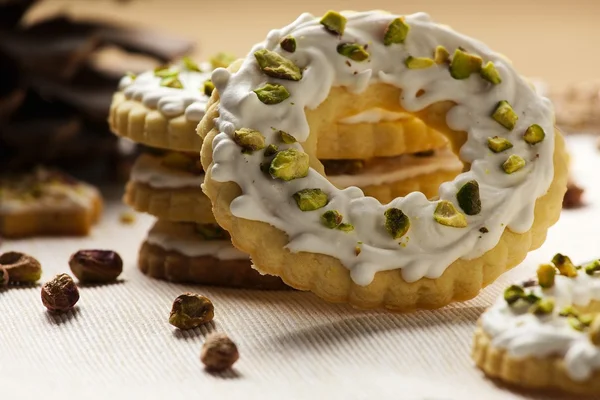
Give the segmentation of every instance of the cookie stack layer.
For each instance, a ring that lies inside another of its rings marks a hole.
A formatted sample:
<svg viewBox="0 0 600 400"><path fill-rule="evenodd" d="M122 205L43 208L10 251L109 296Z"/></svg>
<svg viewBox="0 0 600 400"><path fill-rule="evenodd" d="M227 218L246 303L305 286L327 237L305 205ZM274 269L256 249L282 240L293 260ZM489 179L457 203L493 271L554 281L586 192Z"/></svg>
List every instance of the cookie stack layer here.
<svg viewBox="0 0 600 400"><path fill-rule="evenodd" d="M158 218L141 246L138 263L140 270L149 276L170 281L249 288L272 289L287 288L279 278L260 274L252 268L248 255L237 250L232 244L228 234L216 224L209 199L202 192L201 185L205 177L199 158L202 141L194 130L202 117L211 91L210 72L214 67L223 65L226 61L223 56L212 60L212 64L199 66L187 58L179 65L164 67L136 76L123 77L119 90L114 96L109 119L113 133L150 147L149 151L139 156L132 169L124 198L125 202L136 210L148 213Z"/></svg>

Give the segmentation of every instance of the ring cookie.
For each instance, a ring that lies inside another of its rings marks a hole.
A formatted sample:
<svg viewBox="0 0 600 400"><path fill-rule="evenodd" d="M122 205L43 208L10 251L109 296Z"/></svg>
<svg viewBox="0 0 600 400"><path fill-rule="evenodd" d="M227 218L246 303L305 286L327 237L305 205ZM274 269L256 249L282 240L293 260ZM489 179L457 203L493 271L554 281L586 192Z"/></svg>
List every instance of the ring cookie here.
<svg viewBox="0 0 600 400"><path fill-rule="evenodd" d="M211 200L217 222L230 232L235 246L249 254L260 272L277 275L294 288L312 291L328 301L348 302L362 308L384 307L400 311L440 307L452 301L468 299L543 243L548 228L558 219L566 184L566 158L562 136L554 129L551 102L537 94L504 58L479 42L432 22L425 13L402 17L377 11L356 13L329 12L321 19L305 13L289 26L270 32L266 40L253 48L236 72L217 68L211 77L216 89L198 132L203 136L202 163L207 173L203 188ZM438 198L430 200L418 191L384 205L355 187L340 190L326 179L316 153L318 141L336 117L334 110L350 108L357 112L377 107L396 112L409 112L448 137L467 170L440 186Z"/></svg>
<svg viewBox="0 0 600 400"><path fill-rule="evenodd" d="M567 256L556 254L552 263L541 265L537 270L538 279L525 282L520 285L512 285L506 289L503 296L481 316L475 336L473 357L477 365L488 375L519 386L540 389L557 389L582 395L600 395L600 276L600 261L596 260L585 265L576 267Z"/></svg>

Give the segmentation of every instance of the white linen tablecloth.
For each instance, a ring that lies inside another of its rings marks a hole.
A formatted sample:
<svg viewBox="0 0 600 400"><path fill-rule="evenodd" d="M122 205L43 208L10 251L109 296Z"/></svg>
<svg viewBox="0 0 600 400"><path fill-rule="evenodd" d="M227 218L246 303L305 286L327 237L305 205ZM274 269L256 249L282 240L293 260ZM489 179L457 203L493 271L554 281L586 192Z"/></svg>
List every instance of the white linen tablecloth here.
<svg viewBox="0 0 600 400"><path fill-rule="evenodd" d="M137 250L153 218L140 214L134 225L123 225L117 219L124 208L116 197L110 202L99 226L86 238L44 238L2 242L0 251L16 250L32 254L42 262L45 281L60 272L69 272L68 259L70 254L82 248L103 248L118 251L126 263L121 282L106 286L81 287L81 300L73 312L60 316L47 313L40 300L40 288L13 288L0 292L0 399L14 400L21 399L230 399L418 399L422 400L556 398L570 398L515 390L485 378L470 360L472 334L478 317L509 282L531 276L539 263L546 262L558 251L571 256L576 263L600 256L600 154L590 136L573 136L568 139L574 176L586 188L584 208L564 211L560 220L551 230L543 247L529 255L522 265L507 273L473 300L434 311L425 311L404 315L378 311L358 311L344 305L328 304L310 293L292 292L264 292L173 284L149 279L136 269ZM189 332L180 332L167 323L173 298L185 291L195 291L211 298L215 306L215 322ZM198 356L206 333L216 330L226 332L238 343L240 358L233 371L215 375L205 372Z"/></svg>

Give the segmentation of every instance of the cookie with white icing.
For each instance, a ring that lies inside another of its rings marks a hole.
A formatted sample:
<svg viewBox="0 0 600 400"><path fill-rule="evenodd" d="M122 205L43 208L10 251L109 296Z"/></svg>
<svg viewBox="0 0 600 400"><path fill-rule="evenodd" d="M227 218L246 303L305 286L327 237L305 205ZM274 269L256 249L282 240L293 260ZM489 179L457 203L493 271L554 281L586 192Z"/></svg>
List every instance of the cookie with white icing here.
<svg viewBox="0 0 600 400"><path fill-rule="evenodd" d="M138 265L142 272L151 277L175 282L268 290L281 290L290 289L278 277L263 275L251 268L251 262L247 255L234 248L227 234L216 225L202 225L191 223L176 223L164 221L158 221L149 232L139 252Z"/></svg>
<svg viewBox="0 0 600 400"><path fill-rule="evenodd" d="M541 265L537 270L538 279L507 287L503 294L480 318L474 341L473 357L477 365L489 376L520 386L539 389L558 389L577 394L600 394L600 275L600 261L595 261L576 267L568 257L557 253L552 263Z"/></svg>
<svg viewBox="0 0 600 400"><path fill-rule="evenodd" d="M310 290L329 301L346 302L362 308L383 307L400 311L435 307L474 297L480 289L523 260L527 252L542 245L548 228L558 219L566 184L566 157L562 136L554 129L551 102L537 94L504 58L479 42L432 22L426 14L399 16L376 11L356 13L328 13L321 19L305 13L287 27L271 31L266 40L253 48L237 70L216 69L211 77L216 89L198 131L203 136L202 163L206 172L204 190L211 200L217 222L230 232L235 246L249 253L258 271L281 276L284 281L297 289ZM417 191L384 205L355 187L340 190L325 178L317 156L318 140L338 118L336 110L353 109L353 115L377 107L414 114L432 128L447 136L467 170L440 186L439 198L431 200Z"/></svg>

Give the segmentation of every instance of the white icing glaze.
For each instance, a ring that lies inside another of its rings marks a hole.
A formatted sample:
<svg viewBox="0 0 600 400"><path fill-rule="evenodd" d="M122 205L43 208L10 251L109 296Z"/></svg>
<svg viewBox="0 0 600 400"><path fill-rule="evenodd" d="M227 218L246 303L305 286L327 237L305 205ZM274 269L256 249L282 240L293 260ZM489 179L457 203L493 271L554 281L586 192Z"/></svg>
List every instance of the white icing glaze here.
<svg viewBox="0 0 600 400"><path fill-rule="evenodd" d="M161 164L162 158L158 156L154 156L149 154L142 154L136 160L130 174L130 179L135 182L143 183L155 188L169 188L173 189L187 187L195 187L199 188L203 182L204 178L204 174L197 175L190 172L166 167Z"/></svg>
<svg viewBox="0 0 600 400"><path fill-rule="evenodd" d="M401 268L403 278L410 283L423 277L438 278L451 263L460 258L471 259L480 256L497 244L506 226L518 234L527 231L533 223L535 200L547 192L553 177L554 129L551 103L538 95L504 58L481 43L430 21L429 16L423 13L405 16L411 28L404 45L383 46L382 36L387 25L397 16L380 12L345 13L348 20L343 38L326 32L314 16L305 13L289 26L270 32L266 41L254 46L236 74L220 68L213 72L212 79L220 94L220 115L216 122L219 132L213 143L212 179L222 182L232 181L240 186L242 194L231 202L231 211L236 217L266 222L285 232L289 238L288 249L293 252L304 251L325 254L338 258L351 272L352 279L359 285L369 285L377 271ZM475 179L479 182L482 208L480 215L467 216L468 228L456 228L439 225L432 217L437 201L430 201L421 193L415 192L384 205L353 187L340 190L311 168L307 177L287 182L272 179L261 173L262 152L244 156L231 138L235 130L243 127L261 130L269 143L278 143L273 127L291 133L300 142L287 146L301 150L310 133L304 109L317 108L327 97L332 86L342 86L355 93L361 93L373 82L383 82L404 89L398 103L408 111L417 111L439 101L449 100L456 104L447 114L446 121L451 129L468 132L468 139L461 149L460 159L471 165L471 170L440 186L439 197L457 204L456 191L467 181ZM503 80L500 85L491 85L476 74L465 80L454 80L444 64L420 70L409 70L403 62L408 56L431 57L437 45L443 45L452 52L459 46L494 63ZM270 78L260 72L253 53L263 48L281 53L303 68L303 79L298 82ZM320 188L328 194L330 201L325 208L312 212L301 212L292 198L293 193L304 188ZM402 247L384 229L384 211L390 207L400 208L411 220L410 230L402 239ZM292 95L280 104L266 105L260 102L253 91L267 82L282 83ZM351 63L352 69L346 63L349 59L335 52L339 42L356 42L369 45L370 61ZM509 132L490 117L500 100L508 100L519 117L514 132ZM327 210L338 210L356 228L351 233L328 229L320 223L320 215ZM515 146L509 151L495 155L486 146L487 137L497 135L509 138ZM533 147L523 141L520 136L533 123L540 125L547 134L545 140ZM521 155L528 163L523 169L511 175L504 173L500 167L510 154ZM283 52L278 43L289 34L297 39L297 50L292 54ZM358 241L363 242L361 253L357 256L354 249ZM483 235L478 231L484 225L490 232Z"/></svg>
<svg viewBox="0 0 600 400"><path fill-rule="evenodd" d="M381 164L377 164L372 167L367 167L361 173L353 175L328 175L329 181L338 187L343 188L351 186L357 186L363 188L367 186L382 185L440 171L460 171L463 166L459 159L454 155L450 149L445 149L434 152L434 155L427 157L421 157L409 154L396 157L386 158Z"/></svg>
<svg viewBox="0 0 600 400"><path fill-rule="evenodd" d="M175 251L187 256L192 257L210 256L222 260L237 260L248 259L248 255L236 249L229 240L205 240L199 235L194 233L192 224L174 223L159 221L152 228L149 232L146 241L151 244L158 246L168 251Z"/></svg>
<svg viewBox="0 0 600 400"><path fill-rule="evenodd" d="M554 355L564 358L567 371L570 377L574 380L581 381L589 378L594 371L600 368L600 349L591 342L587 333L578 331L569 326L567 318L558 315L561 309L569 305L574 305L582 307L588 306L592 302L600 301L600 278L590 276L580 271L576 278L569 278L565 276L557 276L553 287L549 289L541 289L538 285L530 289L539 296L552 297L555 302L554 312L549 316L538 317L519 308L511 308L506 302L502 296L481 317L482 328L492 339L492 346L506 349L512 357L525 357L529 356L542 357Z"/></svg>
<svg viewBox="0 0 600 400"><path fill-rule="evenodd" d="M376 107L362 112L358 114L345 118L339 121L339 123L346 124L374 123L383 122L396 121L404 119L411 117L411 114L405 113L395 112Z"/></svg>
<svg viewBox="0 0 600 400"><path fill-rule="evenodd" d="M119 87L127 99L140 101L147 107L151 109L158 109L165 117L173 118L184 114L189 121L199 122L205 114L205 110L209 97L205 95L203 90L204 82L210 78L212 72L200 72L190 71L179 65L174 65L169 69L179 71L179 79L184 86L180 89L160 86L161 78L156 76L153 71L148 71L139 75L134 79L128 76L123 77L120 82ZM210 66L205 64L201 65L201 71L210 71Z"/></svg>

